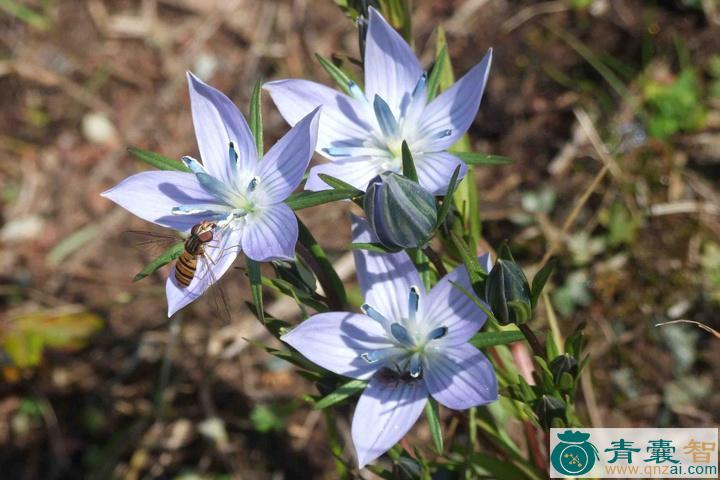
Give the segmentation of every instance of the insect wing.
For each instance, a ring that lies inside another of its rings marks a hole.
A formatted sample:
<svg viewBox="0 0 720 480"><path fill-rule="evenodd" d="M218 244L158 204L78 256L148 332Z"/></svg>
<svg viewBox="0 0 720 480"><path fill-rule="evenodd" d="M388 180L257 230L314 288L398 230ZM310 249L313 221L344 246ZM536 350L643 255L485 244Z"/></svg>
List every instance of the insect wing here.
<svg viewBox="0 0 720 480"><path fill-rule="evenodd" d="M124 238L135 248L152 256L157 256L173 245L184 239L176 234L153 231L133 230L124 231Z"/></svg>

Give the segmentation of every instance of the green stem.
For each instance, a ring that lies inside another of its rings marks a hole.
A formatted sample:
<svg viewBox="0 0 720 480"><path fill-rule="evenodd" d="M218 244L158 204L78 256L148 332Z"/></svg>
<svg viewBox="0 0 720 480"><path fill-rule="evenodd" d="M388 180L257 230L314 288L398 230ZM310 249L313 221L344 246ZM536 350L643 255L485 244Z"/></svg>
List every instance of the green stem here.
<svg viewBox="0 0 720 480"><path fill-rule="evenodd" d="M302 221L298 218L299 233L298 252L313 271L323 289L328 300L328 306L333 310L342 310L346 302L346 293L342 282L329 259L322 248Z"/></svg>
<svg viewBox="0 0 720 480"><path fill-rule="evenodd" d="M544 358L544 350L538 339L532 330L525 324L518 324L518 327L521 331L530 345L533 351L534 355Z"/></svg>
<svg viewBox="0 0 720 480"><path fill-rule="evenodd" d="M429 245L428 245L422 250L431 262L432 262L438 273L439 277L443 277L447 275L447 271L443 263L441 258L437 252Z"/></svg>

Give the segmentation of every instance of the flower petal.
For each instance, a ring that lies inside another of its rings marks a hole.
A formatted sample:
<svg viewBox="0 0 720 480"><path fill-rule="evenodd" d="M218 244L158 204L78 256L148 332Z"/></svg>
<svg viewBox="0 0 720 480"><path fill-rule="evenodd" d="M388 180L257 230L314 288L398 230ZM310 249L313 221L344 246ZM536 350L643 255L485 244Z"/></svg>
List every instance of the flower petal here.
<svg viewBox="0 0 720 480"><path fill-rule="evenodd" d="M403 319L408 318L408 302L411 286L417 286L421 294L425 294L423 284L413 263L405 252L400 252L391 254L372 252L365 250L353 250L358 280L366 303L375 309L391 322L405 323ZM367 221L352 215L352 237L354 243L368 243L377 241L368 229Z"/></svg>
<svg viewBox="0 0 720 480"><path fill-rule="evenodd" d="M405 98L410 96L423 73L420 63L410 47L400 34L396 32L376 9L370 7L369 23L366 40L364 65L365 69L365 95L371 102L377 94L387 103L396 118L400 118L400 108Z"/></svg>
<svg viewBox="0 0 720 480"><path fill-rule="evenodd" d="M365 191L370 181L382 171L378 164L369 157L361 156L363 157L350 157L336 160L331 163L324 163L311 168L304 188L307 190L316 191L327 190L331 188L319 176L319 174L325 174L340 179L356 188L360 190Z"/></svg>
<svg viewBox="0 0 720 480"><path fill-rule="evenodd" d="M281 203L260 208L246 217L247 222L243 230L242 241L243 249L248 257L259 262L282 259L293 260L295 247L298 237L298 225L294 212L285 203Z"/></svg>
<svg viewBox="0 0 720 480"><path fill-rule="evenodd" d="M176 207L198 204L218 204L217 200L202 188L195 175L189 173L164 171L147 171L130 176L112 188L100 194L141 218L159 225L181 231L187 231L202 220L208 218L208 212L185 215L173 215L172 210Z"/></svg>
<svg viewBox="0 0 720 480"><path fill-rule="evenodd" d="M190 72L187 72L189 87L193 122L198 146L204 166L209 174L225 183L233 184L237 168L241 171L254 170L258 158L254 138L243 116L234 103L218 90L206 84ZM229 146L230 142L234 143L238 155L237 165L232 161Z"/></svg>
<svg viewBox="0 0 720 480"><path fill-rule="evenodd" d="M492 58L492 49L485 56L483 60L447 90L434 99L426 108L421 117L419 128L420 136L428 139L422 144L422 149L426 151L437 151L446 149L453 145L469 128L477 114L488 76ZM450 129L450 135L437 137L437 133Z"/></svg>
<svg viewBox="0 0 720 480"><path fill-rule="evenodd" d="M175 265L172 269L166 282L166 293L168 305L168 316L172 316L176 312L195 300L208 290L214 283L218 281L230 267L241 250L241 231L226 229L220 231L217 244L205 246L205 255L198 258L196 272L188 288L180 285L175 278ZM218 237L217 231L214 236Z"/></svg>
<svg viewBox="0 0 720 480"><path fill-rule="evenodd" d="M300 121L269 150L257 169L257 175L260 179L260 187L268 195L270 202L280 202L287 198L300 183L315 149L318 129L318 121L321 115L319 106Z"/></svg>
<svg viewBox="0 0 720 480"><path fill-rule="evenodd" d="M294 125L319 106L323 106L319 122L316 150L324 156L329 157L322 149L340 145L352 145L359 146L367 136L372 127L367 123L369 105L360 105L358 101L333 89L317 83L304 80L289 79L270 82L265 84L263 88L269 92L273 101L283 117L289 124Z"/></svg>
<svg viewBox="0 0 720 480"><path fill-rule="evenodd" d="M379 371L370 381L368 386L361 396L355 410L351 427L353 442L357 453L359 468L363 467L383 454L404 437L416 422L423 410L427 399L427 389L422 381L404 381L392 378L383 371Z"/></svg>
<svg viewBox="0 0 720 480"><path fill-rule="evenodd" d="M474 295L466 267L463 265L458 267L444 277L433 287L424 300L423 322L425 331L431 331L436 328L443 327L448 327L447 335L437 341L444 345L457 345L467 342L485 323L487 316L483 310L454 284L459 285L471 295ZM487 265L487 253L478 259L481 265Z"/></svg>
<svg viewBox="0 0 720 480"><path fill-rule="evenodd" d="M437 152L435 153L424 153L416 156L415 163L417 171L419 183L427 190L435 195L446 195L450 180L458 164L461 168L458 177L458 182L467 174L467 165L456 156L448 152Z"/></svg>
<svg viewBox="0 0 720 480"><path fill-rule="evenodd" d="M498 397L498 388L497 379L492 365L482 352L468 343L433 351L427 351L424 363L424 379L430 393L438 402L451 409L461 410L495 401Z"/></svg>
<svg viewBox="0 0 720 480"><path fill-rule="evenodd" d="M326 369L338 374L354 378L367 379L385 364L379 361L371 363L361 358L362 354L392 347L383 328L376 322L367 316L345 312L328 312L314 315L280 338L297 350L309 360Z"/></svg>

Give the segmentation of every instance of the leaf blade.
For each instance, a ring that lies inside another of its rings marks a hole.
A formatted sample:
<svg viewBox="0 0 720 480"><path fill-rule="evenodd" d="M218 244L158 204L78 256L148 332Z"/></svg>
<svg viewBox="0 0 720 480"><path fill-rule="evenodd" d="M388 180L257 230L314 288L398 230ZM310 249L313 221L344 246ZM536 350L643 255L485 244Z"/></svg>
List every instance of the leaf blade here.
<svg viewBox="0 0 720 480"><path fill-rule="evenodd" d="M164 156L157 153L135 147L128 147L127 149L128 153L140 160L160 170L173 171L178 171L190 173L190 170L183 163Z"/></svg>

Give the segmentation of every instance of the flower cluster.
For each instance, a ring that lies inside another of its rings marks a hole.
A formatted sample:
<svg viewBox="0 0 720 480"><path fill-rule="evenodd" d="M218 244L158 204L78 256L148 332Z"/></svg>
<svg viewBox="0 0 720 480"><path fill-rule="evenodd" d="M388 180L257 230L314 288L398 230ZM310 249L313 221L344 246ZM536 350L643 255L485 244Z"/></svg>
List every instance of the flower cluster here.
<svg viewBox="0 0 720 480"><path fill-rule="evenodd" d="M370 8L364 54L364 91L354 83L347 84L350 96L306 80L274 80L264 86L292 128L261 158L255 138L238 108L222 93L188 73L192 114L201 160L183 156L184 171L147 171L132 176L102 194L144 220L187 234L183 271L188 284L178 281L174 265L166 284L169 316L199 297L228 270L241 251L252 261L294 260L299 221L286 201L302 181L314 151L331 161L311 168L304 189L314 192L332 188L319 175L326 174L384 200L379 178L403 173L403 144L412 153L423 204L431 214L421 229L424 233L434 228L435 195L446 195L453 174L464 176L468 167L448 150L468 129L477 113L489 71L491 52L455 84L433 99L428 98L428 78L410 47L375 9ZM339 375L370 381L356 406L351 433L361 468L384 453L407 433L423 410L429 396L450 409L464 409L497 400L498 386L492 364L470 341L487 319L482 302L474 297L467 267L461 266L439 279L435 286L427 290L407 252L387 253L355 250L356 272L365 301L361 314L340 311L315 314L281 338L313 363ZM353 217L353 242L361 244L379 242L364 219ZM404 235L392 236L397 248L409 248ZM489 272L489 257L484 256L479 263ZM197 226L202 225L206 236L199 236Z"/></svg>

